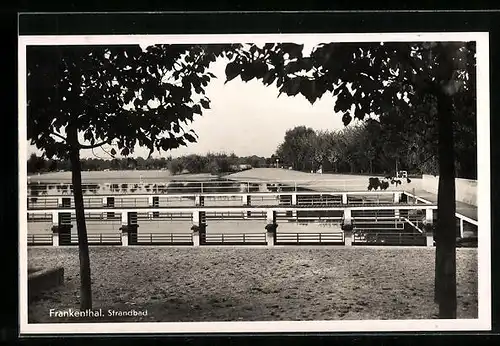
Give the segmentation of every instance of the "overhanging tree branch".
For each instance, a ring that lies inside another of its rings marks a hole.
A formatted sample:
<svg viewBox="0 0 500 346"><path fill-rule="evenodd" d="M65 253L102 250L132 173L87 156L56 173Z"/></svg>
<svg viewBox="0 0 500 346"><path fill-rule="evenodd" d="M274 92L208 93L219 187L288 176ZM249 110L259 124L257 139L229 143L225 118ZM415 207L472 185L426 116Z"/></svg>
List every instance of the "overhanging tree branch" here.
<svg viewBox="0 0 500 346"><path fill-rule="evenodd" d="M54 135L59 138L65 141L66 142L67 142L67 138L56 132L52 131L51 130L50 134Z"/></svg>
<svg viewBox="0 0 500 346"><path fill-rule="evenodd" d="M84 145L79 143L79 148L82 149L91 149L100 147L105 144L109 144L110 142L109 138L108 140L104 141L101 142L93 145Z"/></svg>
<svg viewBox="0 0 500 346"><path fill-rule="evenodd" d="M104 158L99 156L96 154L95 155L94 148L91 149L93 155L97 158L100 159L104 160ZM101 148L103 151L107 153L103 148ZM108 154L111 156L109 153Z"/></svg>

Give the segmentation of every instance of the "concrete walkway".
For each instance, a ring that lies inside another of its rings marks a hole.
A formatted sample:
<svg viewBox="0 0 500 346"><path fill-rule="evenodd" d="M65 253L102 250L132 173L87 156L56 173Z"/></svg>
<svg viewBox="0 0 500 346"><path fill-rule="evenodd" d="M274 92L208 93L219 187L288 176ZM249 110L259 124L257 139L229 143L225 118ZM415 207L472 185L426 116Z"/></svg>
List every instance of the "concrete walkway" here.
<svg viewBox="0 0 500 346"><path fill-rule="evenodd" d="M472 205L457 201L456 204L456 212L462 215L472 219L476 221L478 220L478 215L477 206ZM415 190L415 194L420 197L429 201L437 205L437 195L429 192L422 189L417 189L419 190ZM412 193L412 191L407 191Z"/></svg>
<svg viewBox="0 0 500 346"><path fill-rule="evenodd" d="M300 172L291 170L272 168L255 168L226 176L227 179L238 181L271 182L276 182L283 181L287 184L295 182L297 187L301 187L316 191L366 191L369 176L338 174L321 174ZM406 191L431 202L437 204L437 195L421 189L421 179L411 179L410 183L405 182L398 187L390 185L387 191ZM477 221L478 219L477 206L471 205L456 201L456 210L457 213Z"/></svg>

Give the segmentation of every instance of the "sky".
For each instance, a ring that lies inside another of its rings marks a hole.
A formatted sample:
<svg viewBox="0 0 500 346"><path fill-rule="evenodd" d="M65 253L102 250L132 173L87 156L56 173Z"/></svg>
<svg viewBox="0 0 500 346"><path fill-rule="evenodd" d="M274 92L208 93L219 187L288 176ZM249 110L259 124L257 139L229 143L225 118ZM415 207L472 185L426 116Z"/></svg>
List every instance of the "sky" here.
<svg viewBox="0 0 500 346"><path fill-rule="evenodd" d="M197 143L191 143L187 146L161 153L155 152L152 157L180 156L191 154L205 154L209 152L224 152L228 154L234 153L239 156L246 156L255 155L267 157L271 156L283 140L286 131L294 127L303 125L318 130L336 130L344 127L341 114L334 112L334 100L332 94L326 94L312 105L301 95L293 97L282 95L278 98L279 92L275 85L266 87L260 81L254 80L244 83L239 76L225 85L225 64L224 60L219 60L211 65L211 71L218 77L210 82L206 89L206 95L211 99L211 110L205 110L202 116L196 115L192 124L184 129L193 129L199 137ZM99 157L106 159L111 157L100 149L94 149L94 153L90 150L81 150L81 158ZM132 156L148 157L148 149L136 147ZM29 149L28 155L34 152L40 155L35 146L28 145ZM111 147L105 148L108 152Z"/></svg>

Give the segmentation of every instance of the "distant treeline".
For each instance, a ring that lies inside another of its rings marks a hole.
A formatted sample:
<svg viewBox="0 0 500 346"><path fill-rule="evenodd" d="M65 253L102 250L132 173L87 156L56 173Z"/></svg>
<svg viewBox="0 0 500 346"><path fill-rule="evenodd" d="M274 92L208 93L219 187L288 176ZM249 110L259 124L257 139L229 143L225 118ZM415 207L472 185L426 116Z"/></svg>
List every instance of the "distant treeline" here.
<svg viewBox="0 0 500 346"><path fill-rule="evenodd" d="M145 158L140 157L134 158L116 158L107 160L98 158L87 158L81 159L82 171L124 170L169 170L172 174L191 173L207 173L218 174L239 171L251 168L270 167L276 164L276 159L274 155L268 158L257 156L238 157L234 154L228 155L224 153L210 153L206 155L189 155L176 158L169 157L165 158ZM48 160L33 153L27 161L27 169L28 173L38 173L62 171L71 171L71 165L69 160Z"/></svg>
<svg viewBox="0 0 500 346"><path fill-rule="evenodd" d="M438 157L434 145L412 133L408 134L388 130L375 121L367 121L361 125L346 127L338 131L319 131L303 126L299 126L287 131L283 141L277 149L276 154L282 165L300 171L316 171L321 168L323 172L340 173L358 173L384 175L394 175L396 170L405 170L410 174L438 174ZM456 141L456 177L476 179L477 175L477 166L476 147L474 139L474 133L462 131Z"/></svg>

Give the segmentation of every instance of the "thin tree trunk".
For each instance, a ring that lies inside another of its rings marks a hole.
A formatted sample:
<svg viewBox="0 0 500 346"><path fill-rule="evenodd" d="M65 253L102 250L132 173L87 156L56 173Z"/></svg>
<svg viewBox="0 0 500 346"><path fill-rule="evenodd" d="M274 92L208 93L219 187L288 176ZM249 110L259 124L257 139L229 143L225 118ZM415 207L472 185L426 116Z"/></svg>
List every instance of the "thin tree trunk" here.
<svg viewBox="0 0 500 346"><path fill-rule="evenodd" d="M81 165L79 151L76 145L72 145L70 152L70 157L72 176L73 193L74 197L77 226L79 252L80 270L80 310L92 309L91 276L88 242L86 225L83 198L81 172ZM68 130L68 139L71 139L73 143L77 143L77 134L76 130Z"/></svg>
<svg viewBox="0 0 500 346"><path fill-rule="evenodd" d="M439 143L438 147L439 161L438 213L436 232L435 290L435 300L439 305L439 318L453 319L456 318L457 301L456 290L456 219L455 214L456 210L455 193L454 145L453 134L453 115L452 102L449 96L442 94L438 96L438 135Z"/></svg>

